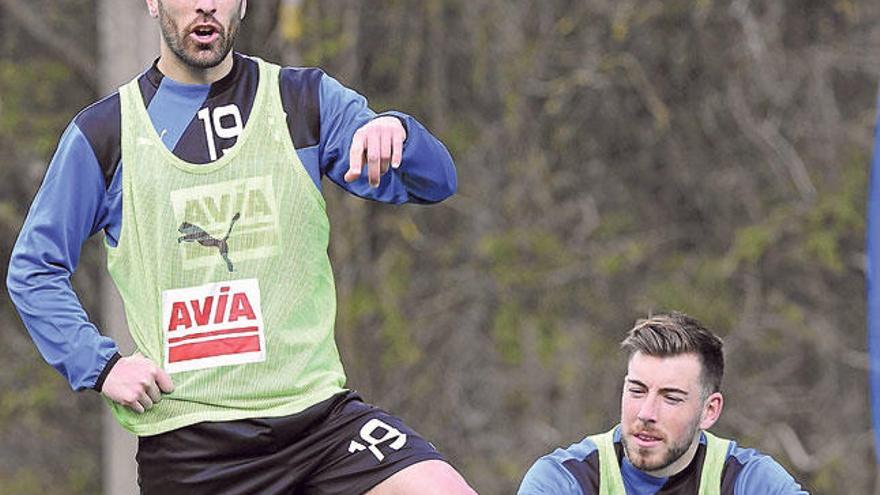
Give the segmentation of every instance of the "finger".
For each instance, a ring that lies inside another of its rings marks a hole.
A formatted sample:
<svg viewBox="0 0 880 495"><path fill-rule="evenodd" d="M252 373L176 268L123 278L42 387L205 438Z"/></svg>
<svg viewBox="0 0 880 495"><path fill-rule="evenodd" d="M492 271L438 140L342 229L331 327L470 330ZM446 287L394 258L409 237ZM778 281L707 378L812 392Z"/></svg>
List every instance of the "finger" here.
<svg viewBox="0 0 880 495"><path fill-rule="evenodd" d="M149 410L152 409L155 404L155 400L154 402L151 397L145 393L141 396L141 398L140 403L144 406L145 410Z"/></svg>
<svg viewBox="0 0 880 495"><path fill-rule="evenodd" d="M350 149L349 158L349 168L344 177L345 182L352 182L360 178L364 159L364 137L362 132L356 132L353 137Z"/></svg>
<svg viewBox="0 0 880 495"><path fill-rule="evenodd" d="M391 162L392 150L392 132L383 132L380 136L380 174L383 175L387 172Z"/></svg>
<svg viewBox="0 0 880 495"><path fill-rule="evenodd" d="M174 385L170 375L164 370L160 368L157 373L156 382L162 392L166 393L170 393L174 391Z"/></svg>
<svg viewBox="0 0 880 495"><path fill-rule="evenodd" d="M137 402L142 406L145 411L151 409L154 403L146 392L142 392L138 397Z"/></svg>
<svg viewBox="0 0 880 495"><path fill-rule="evenodd" d="M379 186L380 170L380 149L381 147L379 133L373 132L367 136L367 145L366 150L368 166L368 176L370 185L375 188Z"/></svg>
<svg viewBox="0 0 880 495"><path fill-rule="evenodd" d="M162 397L161 398L161 393L158 385L157 385L155 381L148 385L146 389L146 393L151 400L153 404L160 402Z"/></svg>
<svg viewBox="0 0 880 495"><path fill-rule="evenodd" d="M392 137L392 149L391 166L395 169L399 168L401 164L402 160L403 147L404 137L403 133L396 133Z"/></svg>
<svg viewBox="0 0 880 495"><path fill-rule="evenodd" d="M138 414L142 414L146 411L145 410L142 404L138 401L134 401L133 403L125 405L133 411Z"/></svg>

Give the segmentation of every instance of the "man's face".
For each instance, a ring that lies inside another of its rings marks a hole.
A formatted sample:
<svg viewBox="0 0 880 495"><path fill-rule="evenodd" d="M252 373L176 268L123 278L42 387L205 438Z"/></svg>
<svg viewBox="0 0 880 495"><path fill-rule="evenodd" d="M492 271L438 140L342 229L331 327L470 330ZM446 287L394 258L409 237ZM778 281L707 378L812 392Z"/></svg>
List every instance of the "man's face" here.
<svg viewBox="0 0 880 495"><path fill-rule="evenodd" d="M691 353L668 357L655 357L636 352L630 359L622 397L621 418L622 438L627 457L634 466L644 471L655 471L668 467L682 456L689 448L700 430L710 427L720 414L720 394L716 393L704 399L702 395L701 378L701 364L697 355Z"/></svg>
<svg viewBox="0 0 880 495"><path fill-rule="evenodd" d="M184 63L195 68L205 69L214 67L223 61L232 48L241 20L244 6L242 0L156 0L162 35L170 50Z"/></svg>

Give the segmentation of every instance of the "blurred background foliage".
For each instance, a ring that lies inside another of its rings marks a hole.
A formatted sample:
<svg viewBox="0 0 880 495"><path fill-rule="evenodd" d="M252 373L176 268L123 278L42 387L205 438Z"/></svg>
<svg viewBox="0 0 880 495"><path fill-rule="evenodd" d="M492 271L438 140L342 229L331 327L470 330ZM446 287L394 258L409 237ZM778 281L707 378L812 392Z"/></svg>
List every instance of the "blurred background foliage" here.
<svg viewBox="0 0 880 495"><path fill-rule="evenodd" d="M616 423L624 364L616 346L634 320L653 311L674 309L692 313L724 337L727 351L726 408L715 431L773 455L814 493L871 493L877 476L868 411L864 279L864 215L880 62L880 6L848 0L301 0L251 1L238 49L279 63L318 66L368 96L374 109L398 108L417 117L447 144L458 165L459 194L435 207L376 205L345 196L329 184L324 188L333 227L331 246L339 296L337 336L351 385L431 439L482 494L512 493L534 458ZM87 68L97 60L97 0L0 0L0 274L4 275L13 242L62 130L77 111L101 96ZM7 298L0 298L0 360L0 493L100 493L100 416L103 406L96 393L71 394L62 378L41 361ZM90 314L100 314L98 288L103 262L97 239L88 245L74 282Z"/></svg>

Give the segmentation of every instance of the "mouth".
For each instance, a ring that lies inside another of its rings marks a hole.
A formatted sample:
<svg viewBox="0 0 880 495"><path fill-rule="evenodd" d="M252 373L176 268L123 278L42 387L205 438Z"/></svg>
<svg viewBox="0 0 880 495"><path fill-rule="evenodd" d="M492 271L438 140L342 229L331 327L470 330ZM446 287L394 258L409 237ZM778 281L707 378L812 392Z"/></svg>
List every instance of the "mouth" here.
<svg viewBox="0 0 880 495"><path fill-rule="evenodd" d="M639 447L645 448L649 448L654 447L659 445L663 442L663 438L657 434L645 431L641 431L633 434L632 436Z"/></svg>
<svg viewBox="0 0 880 495"><path fill-rule="evenodd" d="M219 27L212 24L198 24L192 28L190 32L190 37L197 43L205 45L210 44L217 40L220 35L220 31Z"/></svg>

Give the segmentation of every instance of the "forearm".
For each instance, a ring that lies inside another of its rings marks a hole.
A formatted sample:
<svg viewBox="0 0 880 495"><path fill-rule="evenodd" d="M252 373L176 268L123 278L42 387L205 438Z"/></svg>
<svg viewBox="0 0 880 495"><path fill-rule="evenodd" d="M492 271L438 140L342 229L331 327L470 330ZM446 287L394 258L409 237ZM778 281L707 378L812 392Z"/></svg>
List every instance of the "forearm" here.
<svg viewBox="0 0 880 495"><path fill-rule="evenodd" d="M452 157L444 145L415 119L406 114L398 112L387 112L382 115L392 115L401 120L407 130L407 138L404 146L401 168L390 171L405 189L408 202L423 203L437 203L454 194L457 188L457 176Z"/></svg>
<svg viewBox="0 0 880 495"><path fill-rule="evenodd" d="M69 275L56 265L41 263L18 242L14 250L8 271L7 286L12 301L37 348L46 362L52 366L67 379L72 389L79 390L100 387L101 380L109 370L108 366L118 352L116 344L110 339L101 335L89 320L70 285Z"/></svg>
<svg viewBox="0 0 880 495"><path fill-rule="evenodd" d="M321 132L320 163L322 173L347 191L360 197L377 201L398 204L409 202L422 203L434 203L449 197L456 190L456 175L452 158L442 143L411 116L398 112L387 112L377 116L368 106L365 98L325 75L321 85ZM371 187L365 174L352 182L346 182L344 178L350 166L349 153L353 138L358 129L380 116L392 115L401 121L406 132L400 168L393 168L382 177L378 187Z"/></svg>
<svg viewBox="0 0 880 495"><path fill-rule="evenodd" d="M12 253L7 278L8 291L26 328L44 359L64 376L75 390L94 388L117 352L117 346L112 340L101 335L89 319L72 288L70 279L78 264L82 243L102 226L106 216L104 180L88 142L75 126L71 125L64 134L41 187L30 209Z"/></svg>

